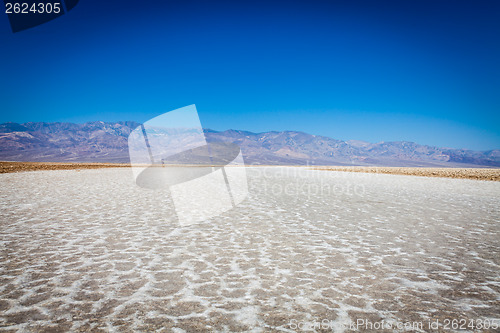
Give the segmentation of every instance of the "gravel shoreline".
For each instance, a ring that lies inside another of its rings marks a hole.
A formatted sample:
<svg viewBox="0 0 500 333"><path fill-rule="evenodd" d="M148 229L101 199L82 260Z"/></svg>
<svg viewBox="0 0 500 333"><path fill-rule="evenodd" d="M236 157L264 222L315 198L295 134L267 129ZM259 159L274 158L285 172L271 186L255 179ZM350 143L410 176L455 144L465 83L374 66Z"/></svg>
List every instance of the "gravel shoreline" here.
<svg viewBox="0 0 500 333"><path fill-rule="evenodd" d="M359 167L355 166L349 167L323 166L311 168L317 170L334 171L351 172L374 173L406 175L429 177L437 177L466 179L495 181L500 181L500 168L429 168L407 167ZM49 170L97 169L102 168L125 167L130 167L130 164L106 163L67 163L45 162L12 162L0 161L0 173L7 173L28 171Z"/></svg>
<svg viewBox="0 0 500 333"><path fill-rule="evenodd" d="M45 162L14 162L0 161L0 173L8 173L29 171L50 170L63 170L86 169L112 168L115 167L129 167L129 164L100 163L67 163Z"/></svg>
<svg viewBox="0 0 500 333"><path fill-rule="evenodd" d="M319 170L334 171L351 172L374 173L406 175L416 176L450 178L495 181L500 181L500 168L429 168L407 167L354 167L318 167L313 169Z"/></svg>

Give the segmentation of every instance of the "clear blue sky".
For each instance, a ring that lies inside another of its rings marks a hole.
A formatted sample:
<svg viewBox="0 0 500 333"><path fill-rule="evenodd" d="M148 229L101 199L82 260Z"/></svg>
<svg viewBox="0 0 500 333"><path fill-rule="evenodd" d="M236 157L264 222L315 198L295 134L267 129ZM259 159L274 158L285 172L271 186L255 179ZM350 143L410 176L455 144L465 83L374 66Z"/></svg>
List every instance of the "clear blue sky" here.
<svg viewBox="0 0 500 333"><path fill-rule="evenodd" d="M355 139L373 142L406 140L430 145L483 150L500 149L500 1L259 1L115 1L82 0L74 9L62 17L32 29L12 34L5 14L0 12L0 122L55 121L71 122L133 120L141 122L166 111L196 103L203 126L217 130L238 129L260 132L272 130L297 130L344 140Z"/></svg>

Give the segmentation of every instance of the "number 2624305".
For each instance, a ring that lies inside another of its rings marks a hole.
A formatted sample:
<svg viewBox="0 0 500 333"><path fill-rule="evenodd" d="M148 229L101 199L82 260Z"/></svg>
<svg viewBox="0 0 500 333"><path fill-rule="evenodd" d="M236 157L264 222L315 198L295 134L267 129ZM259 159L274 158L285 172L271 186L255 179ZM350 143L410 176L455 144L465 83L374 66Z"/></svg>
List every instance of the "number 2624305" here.
<svg viewBox="0 0 500 333"><path fill-rule="evenodd" d="M50 14L52 13L57 14L61 12L61 2L47 3L35 3L31 4L25 3L16 3L18 2L11 3L7 2L9 3L5 3L5 13L10 14Z"/></svg>

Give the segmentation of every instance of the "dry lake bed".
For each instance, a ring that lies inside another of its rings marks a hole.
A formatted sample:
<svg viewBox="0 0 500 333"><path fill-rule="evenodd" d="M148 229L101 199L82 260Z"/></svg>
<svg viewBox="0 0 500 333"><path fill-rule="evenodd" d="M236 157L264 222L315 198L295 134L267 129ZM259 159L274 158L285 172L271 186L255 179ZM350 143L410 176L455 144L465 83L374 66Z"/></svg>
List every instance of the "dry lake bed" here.
<svg viewBox="0 0 500 333"><path fill-rule="evenodd" d="M241 332L285 332L306 331L329 332L499 332L500 321L500 182L325 171L274 167L270 168L247 168L249 195L241 204L219 216L197 224L179 225L169 192L143 189L135 185L129 168L44 171L0 174L0 331L39 332Z"/></svg>

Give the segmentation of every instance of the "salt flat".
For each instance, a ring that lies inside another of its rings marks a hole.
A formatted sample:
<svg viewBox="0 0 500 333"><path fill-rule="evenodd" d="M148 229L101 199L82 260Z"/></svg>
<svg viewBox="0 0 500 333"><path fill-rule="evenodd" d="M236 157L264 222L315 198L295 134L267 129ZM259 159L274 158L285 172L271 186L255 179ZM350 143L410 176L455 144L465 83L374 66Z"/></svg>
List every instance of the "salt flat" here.
<svg viewBox="0 0 500 333"><path fill-rule="evenodd" d="M168 192L143 189L135 186L130 169L67 170L1 174L0 207L0 331L153 331L178 332L217 331L294 331L297 325L327 321L324 331L353 331L352 323L359 319L375 322L398 323L440 321L442 331L445 319L500 320L500 182L322 171L274 167L247 169L249 190L248 198L235 208L205 222L184 226L179 226ZM385 331L411 331L397 328Z"/></svg>

